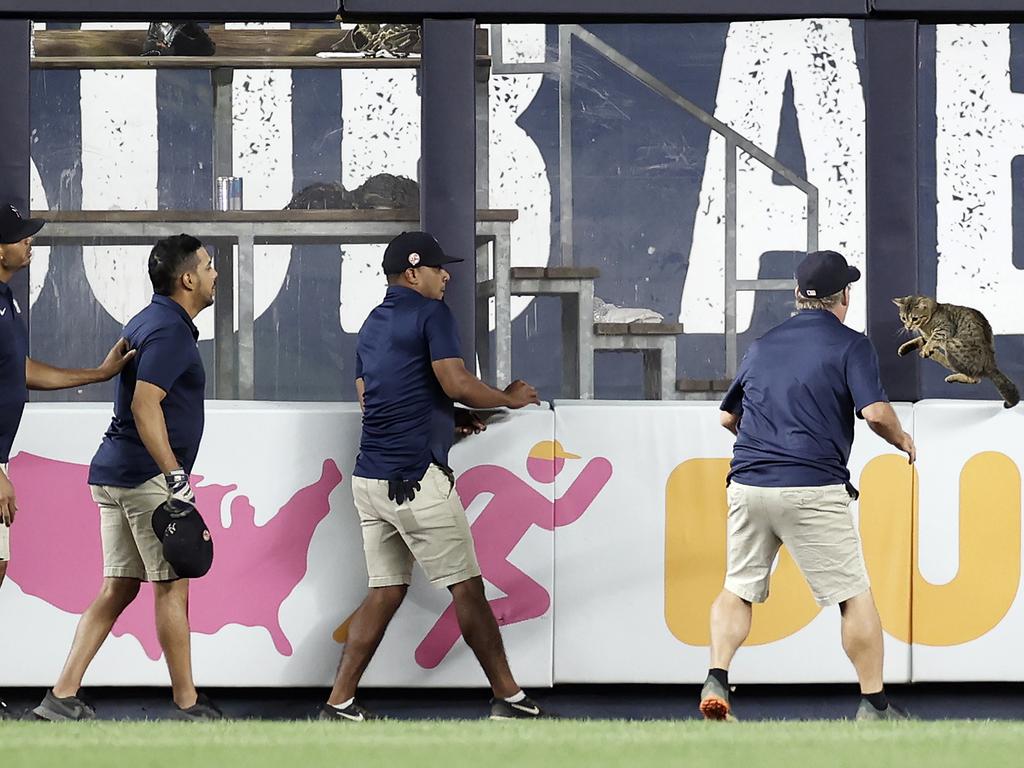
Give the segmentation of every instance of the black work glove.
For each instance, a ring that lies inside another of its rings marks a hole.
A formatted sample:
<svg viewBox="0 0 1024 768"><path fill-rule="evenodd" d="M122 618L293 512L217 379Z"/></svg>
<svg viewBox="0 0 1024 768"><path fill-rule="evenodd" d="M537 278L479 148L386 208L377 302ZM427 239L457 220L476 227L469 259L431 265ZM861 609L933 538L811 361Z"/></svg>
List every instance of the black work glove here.
<svg viewBox="0 0 1024 768"><path fill-rule="evenodd" d="M400 506L407 501L412 501L415 497L415 492L420 490L420 482L411 480L388 480L388 498Z"/></svg>

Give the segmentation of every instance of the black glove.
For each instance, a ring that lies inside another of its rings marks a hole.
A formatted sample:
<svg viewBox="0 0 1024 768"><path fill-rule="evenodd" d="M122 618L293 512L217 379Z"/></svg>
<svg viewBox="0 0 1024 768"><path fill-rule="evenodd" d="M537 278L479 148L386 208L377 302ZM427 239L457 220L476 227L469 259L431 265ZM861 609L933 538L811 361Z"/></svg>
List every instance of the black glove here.
<svg viewBox="0 0 1024 768"><path fill-rule="evenodd" d="M400 506L407 501L412 501L415 497L415 492L420 490L420 482L411 480L388 480L388 498Z"/></svg>
<svg viewBox="0 0 1024 768"><path fill-rule="evenodd" d="M183 469L179 468L164 474L164 476L171 497L178 500L194 505L195 501L193 490L191 489L188 475Z"/></svg>

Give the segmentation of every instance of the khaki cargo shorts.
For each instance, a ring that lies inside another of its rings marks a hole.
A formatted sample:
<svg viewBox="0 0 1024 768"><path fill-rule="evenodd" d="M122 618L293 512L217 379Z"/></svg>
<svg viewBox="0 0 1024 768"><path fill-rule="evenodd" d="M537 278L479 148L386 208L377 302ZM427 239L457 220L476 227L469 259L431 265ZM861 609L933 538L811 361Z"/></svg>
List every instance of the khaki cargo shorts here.
<svg viewBox="0 0 1024 768"><path fill-rule="evenodd" d="M105 577L121 577L153 582L174 580L178 578L173 569L163 556L162 545L152 528L152 512L170 496L162 473L134 488L124 488L109 486L91 486L92 497L100 507L101 535Z"/></svg>
<svg viewBox="0 0 1024 768"><path fill-rule="evenodd" d="M10 561L10 531L9 527L0 522L0 561ZM0 464L0 467L6 475L9 468L7 464Z"/></svg>
<svg viewBox="0 0 1024 768"><path fill-rule="evenodd" d="M844 485L808 487L753 487L731 482L727 491L729 507L726 590L749 602L758 603L767 600L772 564L783 543L803 574L818 604L822 606L835 605L866 592L870 587L859 537L850 510L851 498Z"/></svg>
<svg viewBox="0 0 1024 768"><path fill-rule="evenodd" d="M432 464L425 473L413 500L399 505L388 498L388 481L356 477L352 478L354 500L360 519L370 588L410 584L414 560L420 564L432 586L444 588L481 575L467 518L459 497L447 475L436 465Z"/></svg>

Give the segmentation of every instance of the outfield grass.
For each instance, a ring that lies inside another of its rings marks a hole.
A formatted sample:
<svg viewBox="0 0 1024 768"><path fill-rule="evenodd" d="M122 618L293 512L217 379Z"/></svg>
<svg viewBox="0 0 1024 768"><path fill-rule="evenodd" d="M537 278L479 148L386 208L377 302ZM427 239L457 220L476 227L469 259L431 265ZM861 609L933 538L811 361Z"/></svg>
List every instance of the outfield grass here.
<svg viewBox="0 0 1024 768"><path fill-rule="evenodd" d="M4 768L109 768L116 765L137 768L301 768L321 765L342 768L456 768L557 766L567 768L672 766L730 768L818 768L879 768L883 766L938 768L980 765L989 768L1024 765L1024 723L958 721L862 724L847 722L799 722L716 724L691 721L665 722L582 721L566 720L530 723L494 723L487 721L420 721L355 724L340 723L235 721L215 724L115 722L60 724L9 722L0 724L0 765Z"/></svg>

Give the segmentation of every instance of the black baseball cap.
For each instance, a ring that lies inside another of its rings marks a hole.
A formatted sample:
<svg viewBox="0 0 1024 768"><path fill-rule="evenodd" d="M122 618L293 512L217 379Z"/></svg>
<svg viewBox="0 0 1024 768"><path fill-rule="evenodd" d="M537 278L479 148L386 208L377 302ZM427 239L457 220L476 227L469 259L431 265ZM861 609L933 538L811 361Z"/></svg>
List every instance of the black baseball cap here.
<svg viewBox="0 0 1024 768"><path fill-rule="evenodd" d="M809 253L796 269L796 275L799 293L806 298L819 299L838 293L848 285L859 280L861 276L859 269L849 265L842 255L834 251L824 250Z"/></svg>
<svg viewBox="0 0 1024 768"><path fill-rule="evenodd" d="M386 248L383 261L383 270L386 275L400 274L407 269L423 266L440 267L450 263L461 262L465 259L448 256L434 237L426 232L413 231L415 232L404 232L393 239Z"/></svg>
<svg viewBox="0 0 1024 768"><path fill-rule="evenodd" d="M16 206L11 203L0 203L0 244L10 244L19 242L25 238L36 234L46 222L41 219L24 218Z"/></svg>
<svg viewBox="0 0 1024 768"><path fill-rule="evenodd" d="M210 570L213 560L213 544L212 537L202 517L194 505L181 500L172 498L160 505L153 513L152 523L155 534L162 543L164 557L180 578L198 578L203 576Z"/></svg>

